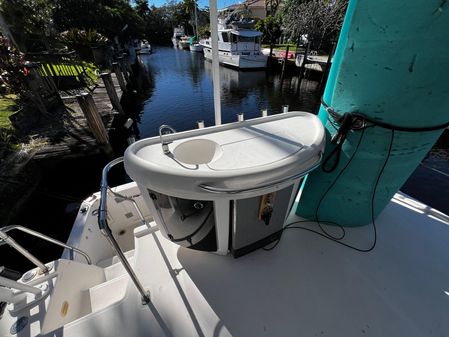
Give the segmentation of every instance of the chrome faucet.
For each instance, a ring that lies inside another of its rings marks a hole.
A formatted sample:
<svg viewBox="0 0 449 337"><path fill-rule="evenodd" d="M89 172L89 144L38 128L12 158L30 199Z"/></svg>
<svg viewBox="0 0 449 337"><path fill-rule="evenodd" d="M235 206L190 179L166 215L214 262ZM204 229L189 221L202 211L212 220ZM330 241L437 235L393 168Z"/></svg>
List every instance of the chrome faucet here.
<svg viewBox="0 0 449 337"><path fill-rule="evenodd" d="M176 130L172 127L169 125L164 125L166 124L159 126L159 132L160 140L162 147L163 153L167 155L171 152L170 151L168 145L172 143L172 141L163 141L163 137L162 136L167 133L163 133L164 130L167 129L171 131L171 133L176 133Z"/></svg>

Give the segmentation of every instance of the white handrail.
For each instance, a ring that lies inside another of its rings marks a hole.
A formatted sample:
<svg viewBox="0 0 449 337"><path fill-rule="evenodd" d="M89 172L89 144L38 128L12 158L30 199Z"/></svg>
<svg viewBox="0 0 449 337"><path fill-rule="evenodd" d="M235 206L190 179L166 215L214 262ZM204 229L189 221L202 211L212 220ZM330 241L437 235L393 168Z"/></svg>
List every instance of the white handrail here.
<svg viewBox="0 0 449 337"><path fill-rule="evenodd" d="M36 295L40 295L42 290L36 287L30 286L26 284L20 283L16 281L0 276L0 286L1 286L22 291L24 292L28 292Z"/></svg>
<svg viewBox="0 0 449 337"><path fill-rule="evenodd" d="M114 237L108 224L107 207L107 191L110 190L107 179L109 170L116 165L123 162L123 157L119 157L111 161L104 167L102 172L101 191L100 205L98 215L98 222L101 233L103 234L111 245L117 256L141 295L143 304L148 304L150 301L150 293L144 289L137 276L125 256L118 243ZM142 213L139 210L139 216L143 217ZM137 204L133 201L136 208L138 208ZM125 200L132 200L126 197ZM142 221L146 224L145 220Z"/></svg>
<svg viewBox="0 0 449 337"><path fill-rule="evenodd" d="M36 264L40 269L44 271L43 267L45 267L45 265L34 257L32 254L25 250L26 255L20 248L24 249L15 241L9 236L5 233L13 230L18 230L33 236L62 247L69 249L72 253L76 252L81 255L85 258L87 263L91 265L91 260L88 254L83 251L79 249L66 244L60 241L43 234L39 232L35 231L23 226L17 225L11 225L9 226L0 227L0 242L3 241L8 244L13 248L26 257L32 262ZM42 265L37 264L38 261Z"/></svg>
<svg viewBox="0 0 449 337"><path fill-rule="evenodd" d="M0 241L3 241L18 252L25 257L39 268L42 272L46 273L48 270L44 263L43 263L27 250L19 244L13 239L3 231L0 228Z"/></svg>

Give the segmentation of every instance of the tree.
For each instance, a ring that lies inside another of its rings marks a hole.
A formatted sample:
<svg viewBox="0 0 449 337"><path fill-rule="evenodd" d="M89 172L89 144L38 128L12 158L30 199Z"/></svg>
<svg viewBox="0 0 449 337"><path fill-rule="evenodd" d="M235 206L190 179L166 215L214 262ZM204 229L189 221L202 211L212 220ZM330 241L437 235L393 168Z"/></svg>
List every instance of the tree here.
<svg viewBox="0 0 449 337"><path fill-rule="evenodd" d="M307 34L309 41L311 41L314 49L320 49L323 41L336 39L341 28L348 3L348 0L336 0L331 2L323 0L286 0L285 4L282 9L283 26L293 40L297 40L303 35Z"/></svg>
<svg viewBox="0 0 449 337"><path fill-rule="evenodd" d="M266 43L273 44L275 43L277 39L281 36L282 33L281 26L278 20L274 17L270 15L269 17L268 15L265 19L257 21L255 28L263 33L263 36L262 41Z"/></svg>
<svg viewBox="0 0 449 337"><path fill-rule="evenodd" d="M51 0L55 2L54 19L55 24L59 31L69 30L75 28L85 30L95 30L104 35L111 40L117 36L122 40L126 40L130 38L138 38L142 37L144 30L144 25L142 19L130 5L127 0Z"/></svg>
<svg viewBox="0 0 449 337"><path fill-rule="evenodd" d="M186 17L188 17L188 23L192 28L193 35L195 35L195 28L194 17L195 7L198 11L198 7L197 2L196 0L183 0L182 5L186 14ZM185 27L187 30L187 25Z"/></svg>
<svg viewBox="0 0 449 337"><path fill-rule="evenodd" d="M148 17L149 16L151 11L148 5L148 0L135 0L135 10L137 14L138 15L143 19Z"/></svg>
<svg viewBox="0 0 449 337"><path fill-rule="evenodd" d="M265 2L266 12L266 16L275 16L280 4L283 1L281 0L266 0Z"/></svg>
<svg viewBox="0 0 449 337"><path fill-rule="evenodd" d="M54 6L50 0L0 0L0 9L4 18L8 25L15 40L23 51L31 51L35 50L48 49L50 41L53 35L53 14Z"/></svg>

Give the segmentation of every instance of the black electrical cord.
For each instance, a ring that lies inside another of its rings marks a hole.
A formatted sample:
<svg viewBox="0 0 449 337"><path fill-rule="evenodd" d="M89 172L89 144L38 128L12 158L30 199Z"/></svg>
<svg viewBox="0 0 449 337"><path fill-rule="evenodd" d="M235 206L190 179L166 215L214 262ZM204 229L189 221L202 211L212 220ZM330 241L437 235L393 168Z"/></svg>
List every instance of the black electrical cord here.
<svg viewBox="0 0 449 337"><path fill-rule="evenodd" d="M354 158L358 151L360 145L363 139L365 133L365 129L362 129L362 132L360 136L356 146L351 156L346 164L343 168L337 175L334 180L329 186L325 192L320 199L318 203L317 207L315 211L315 219L321 231L326 235L333 239L338 240L343 239L346 233L344 227L338 224L331 222L331 224L337 225L342 231L341 236L335 237L329 234L321 225L318 214L322 203L325 198L329 192L334 186L350 164ZM328 221L324 221L324 223L326 222Z"/></svg>
<svg viewBox="0 0 449 337"><path fill-rule="evenodd" d="M303 222L313 222L308 220L298 221L287 224L283 229L278 239L272 247L263 249L268 251L274 249L279 243L283 233L286 229L293 228L301 229L312 232L342 245L360 252L368 252L373 250L377 241L377 231L374 216L374 201L378 185L391 154L395 131L408 132L426 132L439 130L449 126L449 122L444 123L439 125L422 127L407 127L395 125L375 119L357 112L353 112L341 114L338 113L324 101L323 97L321 97L321 103L330 116L329 122L335 128L337 132L333 137L331 142L336 145L327 157L323 161L322 166L322 170L327 173L333 172L338 166L343 145L349 130L362 130L362 134L356 147L351 157L320 199L315 212L315 221L318 225L321 231L319 232L312 229L300 226L292 226ZM374 233L374 238L373 243L370 248L364 249L358 248L347 244L341 241L345 237L346 231L341 225L334 222L318 220L318 212L322 202L327 194L335 184L351 162L357 152L362 139L364 135L364 130L369 127L380 127L391 131L391 138L387 154L383 165L376 179L371 199L371 216ZM341 228L342 232L341 236L335 237L326 232L321 225L327 223ZM334 156L334 161L330 167L326 166ZM338 128L335 123L339 124Z"/></svg>
<svg viewBox="0 0 449 337"><path fill-rule="evenodd" d="M342 120L341 125L337 132L332 138L331 143L336 144L336 145L329 154L323 161L321 168L325 173L330 173L334 171L337 167L339 163L342 150L343 144L345 140L353 122L353 116L350 114L346 114ZM335 155L335 158L330 168L327 164ZM362 128L363 132L365 128Z"/></svg>
<svg viewBox="0 0 449 337"><path fill-rule="evenodd" d="M377 176L374 186L373 192L371 196L371 217L374 235L373 243L368 249L360 248L353 246L341 241L344 237L346 233L343 227L339 224L329 221L323 221L318 219L318 213L321 203L327 194L335 184L346 169L347 168L357 152L364 135L364 128L363 130L358 143L353 153L344 168L339 173L336 178L323 195L318 204L315 212L316 222L322 232L319 232L310 228L299 226L293 226L299 223L313 222L314 221L306 220L296 221L288 224L284 227L278 239L273 246L266 248L262 248L266 251L273 250L279 243L282 237L283 232L288 229L302 229L314 233L339 244L359 252L370 252L375 248L377 241L377 230L374 215L374 203L378 185L390 157L394 140L395 130L391 128L391 136L388 150L383 164ZM321 225L322 224L328 224L335 225L342 229L342 235L339 237L334 237L325 231Z"/></svg>

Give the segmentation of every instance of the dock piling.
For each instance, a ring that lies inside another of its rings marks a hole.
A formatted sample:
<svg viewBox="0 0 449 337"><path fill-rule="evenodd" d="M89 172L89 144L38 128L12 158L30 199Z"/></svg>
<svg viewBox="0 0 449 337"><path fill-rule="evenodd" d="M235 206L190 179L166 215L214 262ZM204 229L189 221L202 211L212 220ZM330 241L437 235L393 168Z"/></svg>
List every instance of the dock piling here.
<svg viewBox="0 0 449 337"><path fill-rule="evenodd" d="M132 68L130 63L129 60L128 54L124 53L122 54L123 58L123 64L125 71L127 71L132 77L133 73Z"/></svg>
<svg viewBox="0 0 449 337"><path fill-rule="evenodd" d="M124 92L128 91L127 90L125 81L119 63L115 62L113 63L112 64L113 72L115 73L121 89Z"/></svg>
<svg viewBox="0 0 449 337"><path fill-rule="evenodd" d="M120 114L124 115L124 111L122 107L113 83L112 77L110 72L105 72L100 74L106 89L108 95L114 109L115 108Z"/></svg>
<svg viewBox="0 0 449 337"><path fill-rule="evenodd" d="M325 68L322 74L322 76L320 80L319 89L319 93L321 96L324 92L325 87L329 73L332 61L331 63L331 61L333 57L333 55L335 51L336 46L336 42L333 42L329 51L329 53Z"/></svg>
<svg viewBox="0 0 449 337"><path fill-rule="evenodd" d="M108 134L100 115L93 99L92 95L89 93L83 93L76 96L77 101L80 106L82 111L86 118L88 125L98 144L102 146L104 150L107 154L112 154L112 149L110 144Z"/></svg>
<svg viewBox="0 0 449 337"><path fill-rule="evenodd" d="M286 66L286 64L288 60L289 46L287 45L285 54L282 66L281 77L281 82L283 81L285 68Z"/></svg>
<svg viewBox="0 0 449 337"><path fill-rule="evenodd" d="M127 83L129 83L130 80L128 75L127 68L125 63L126 61L124 57L125 56L121 56L117 58L118 60L119 65L123 75L126 82ZM125 55L127 54L122 54Z"/></svg>
<svg viewBox="0 0 449 337"><path fill-rule="evenodd" d="M303 61L300 70L299 78L300 80L304 77L305 71L305 65L307 64L308 56L310 48L310 42L308 42L306 46L306 50L305 51Z"/></svg>

